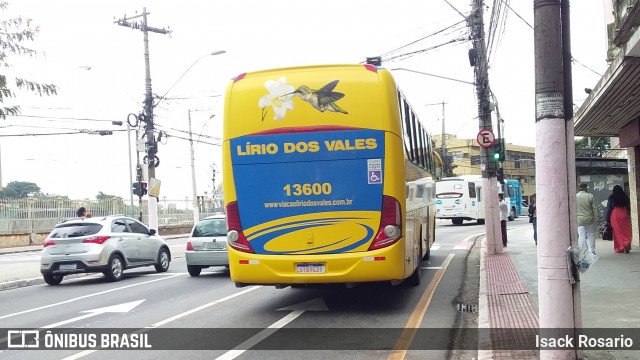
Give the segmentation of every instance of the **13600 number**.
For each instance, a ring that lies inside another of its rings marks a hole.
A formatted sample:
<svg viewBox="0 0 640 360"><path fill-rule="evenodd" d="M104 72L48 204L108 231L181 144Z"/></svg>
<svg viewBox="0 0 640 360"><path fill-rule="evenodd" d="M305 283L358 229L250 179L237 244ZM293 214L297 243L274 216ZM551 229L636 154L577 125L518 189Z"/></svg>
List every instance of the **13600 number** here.
<svg viewBox="0 0 640 360"><path fill-rule="evenodd" d="M316 195L322 194L327 195L331 194L332 190L330 183L315 183L311 184L286 184L283 188L287 196Z"/></svg>

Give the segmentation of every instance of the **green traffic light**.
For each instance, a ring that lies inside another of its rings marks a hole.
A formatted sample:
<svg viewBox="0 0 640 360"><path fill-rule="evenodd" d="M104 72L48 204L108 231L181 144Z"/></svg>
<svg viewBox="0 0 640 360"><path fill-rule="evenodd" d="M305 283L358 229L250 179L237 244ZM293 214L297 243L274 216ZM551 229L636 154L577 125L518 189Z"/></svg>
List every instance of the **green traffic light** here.
<svg viewBox="0 0 640 360"><path fill-rule="evenodd" d="M497 152L493 154L493 159L495 160L499 160L500 158L500 154L501 153Z"/></svg>

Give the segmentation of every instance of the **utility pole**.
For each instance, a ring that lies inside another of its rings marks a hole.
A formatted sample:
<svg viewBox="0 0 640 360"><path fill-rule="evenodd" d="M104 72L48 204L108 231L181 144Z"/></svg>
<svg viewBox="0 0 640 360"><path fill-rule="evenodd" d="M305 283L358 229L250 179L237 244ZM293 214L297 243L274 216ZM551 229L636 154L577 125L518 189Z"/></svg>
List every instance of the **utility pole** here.
<svg viewBox="0 0 640 360"><path fill-rule="evenodd" d="M154 134L154 126L153 101L150 72L148 37L149 32L164 34L170 34L169 30L150 27L147 24L147 14L146 7L143 7L143 11L141 15L135 15L135 16L117 20L116 23L119 25L141 30L143 33L145 65L145 89L144 112L145 132L146 141L145 145L147 154L145 158L148 166L148 182L149 186L148 209L148 226L153 229L158 229L158 201L157 197L151 195L151 190L155 183L155 169L159 164L159 159L157 156L157 141ZM142 17L142 24L128 22L130 19Z"/></svg>
<svg viewBox="0 0 640 360"><path fill-rule="evenodd" d="M534 0L534 21L536 120L536 180L537 208L541 210L537 215L538 237L538 283L540 336L553 336L576 335L560 333L561 329L575 330L582 328L579 274L567 255L567 248L577 246L576 231L577 227L575 154L571 81L571 58L569 36L569 0ZM582 358L582 351L576 348L540 350L540 360L556 359L565 360Z"/></svg>
<svg viewBox="0 0 640 360"><path fill-rule="evenodd" d="M450 164L448 158L447 159L445 140L445 103L443 100L442 105L442 123L441 148L441 152L443 163L443 171L445 176L447 176L451 175L449 170Z"/></svg>
<svg viewBox="0 0 640 360"><path fill-rule="evenodd" d="M441 145L440 152L443 164L442 173L442 177L453 176L450 173L450 163L447 159L446 145L445 140L445 103L444 101L440 103L433 103L425 104L425 106L442 105L442 120L441 141Z"/></svg>
<svg viewBox="0 0 640 360"><path fill-rule="evenodd" d="M195 165L195 158L193 142L192 127L191 115L191 111L189 108L188 113L189 140L190 146L190 161L191 167L192 185L193 207L193 220L195 225L199 220L199 212L197 196L196 180Z"/></svg>
<svg viewBox="0 0 640 360"><path fill-rule="evenodd" d="M478 102L479 130L492 130L492 126L490 106L490 91L488 75L488 68L483 17L484 0L473 0L471 14L468 19L473 41L473 48L469 50L470 65L474 66L476 91ZM484 208L485 216L486 250L487 254L503 253L498 205L498 192L496 174L496 162L491 159L489 148L481 147L481 159L482 183L485 195Z"/></svg>

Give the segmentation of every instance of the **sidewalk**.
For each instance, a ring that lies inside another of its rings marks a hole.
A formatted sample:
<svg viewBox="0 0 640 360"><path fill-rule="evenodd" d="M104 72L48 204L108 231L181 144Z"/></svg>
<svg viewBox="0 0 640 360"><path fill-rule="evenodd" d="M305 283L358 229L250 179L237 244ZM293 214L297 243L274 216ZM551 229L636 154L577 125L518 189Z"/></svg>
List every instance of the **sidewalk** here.
<svg viewBox="0 0 640 360"><path fill-rule="evenodd" d="M504 348L518 344L519 340L533 337L538 328L538 285L537 248L533 240L533 231L530 225L511 228L508 223L509 243L503 254L486 255L484 239L481 248L479 320L479 328L491 328L492 345ZM582 327L608 329L625 328L636 328L640 322L640 309L635 305L640 293L640 249L634 245L630 254L614 254L612 241L596 239L596 251L600 260L580 276L580 295L582 312ZM640 359L640 351L628 350L584 350L584 359ZM479 359L539 359L539 351L511 351L498 350L494 351L480 351ZM514 329L505 334L494 330L501 328ZM519 218L518 222L528 221L526 218Z"/></svg>

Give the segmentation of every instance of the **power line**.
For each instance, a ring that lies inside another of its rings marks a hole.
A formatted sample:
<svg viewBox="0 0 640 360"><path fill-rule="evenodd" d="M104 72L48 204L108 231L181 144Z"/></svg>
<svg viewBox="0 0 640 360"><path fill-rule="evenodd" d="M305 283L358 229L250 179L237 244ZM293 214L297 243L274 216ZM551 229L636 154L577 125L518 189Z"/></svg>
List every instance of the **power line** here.
<svg viewBox="0 0 640 360"><path fill-rule="evenodd" d="M392 54L400 50L410 46L424 40L428 38L439 34L445 31L453 28L465 22L467 20L463 20L461 21L449 26L434 32L419 39L413 41L407 44L401 46L395 49L388 51L385 53L378 55L383 58L385 58L384 57ZM388 61L387 59L383 59L383 61Z"/></svg>
<svg viewBox="0 0 640 360"><path fill-rule="evenodd" d="M88 134L95 135L99 135L103 136L106 135L110 135L114 132L120 132L128 130L90 130L86 131L67 132L53 133L42 133L22 134L18 134L0 135L0 137L13 137L36 136L43 136L64 135Z"/></svg>
<svg viewBox="0 0 640 360"><path fill-rule="evenodd" d="M190 141L190 139L167 133L167 136L171 138L175 138L183 140ZM199 143L208 144L208 145L217 146L221 146L222 144L211 143L203 141L199 141Z"/></svg>
<svg viewBox="0 0 640 360"><path fill-rule="evenodd" d="M579 61L574 57L572 57L572 61L578 64L591 71L597 75L601 77L603 76L603 75L590 68Z"/></svg>
<svg viewBox="0 0 640 360"><path fill-rule="evenodd" d="M48 121L67 120L82 121L86 121L107 122L118 121L120 120L101 119L85 118L63 117L44 116L30 115L19 114L17 115L8 116L7 118L14 117L21 117L32 118L43 119L43 121Z"/></svg>
<svg viewBox="0 0 640 360"><path fill-rule="evenodd" d="M422 53L442 47L453 43L467 41L467 38L456 38L458 39L453 39L443 43L427 48L411 52L397 55L392 57L384 58L383 61L388 62L394 61L399 61L416 55Z"/></svg>
<svg viewBox="0 0 640 360"><path fill-rule="evenodd" d="M529 27L533 30L533 26L530 24L520 15L510 6L506 0L501 0L507 7L510 10L519 18Z"/></svg>
<svg viewBox="0 0 640 360"><path fill-rule="evenodd" d="M512 12L526 24L529 28L534 29L532 25L528 22L517 12L509 5L507 0L499 0L504 3L508 8ZM597 75L601 77L604 76L591 68L585 65L572 56L572 61L578 64L591 71Z"/></svg>

